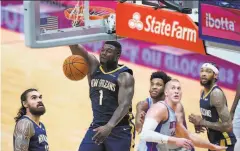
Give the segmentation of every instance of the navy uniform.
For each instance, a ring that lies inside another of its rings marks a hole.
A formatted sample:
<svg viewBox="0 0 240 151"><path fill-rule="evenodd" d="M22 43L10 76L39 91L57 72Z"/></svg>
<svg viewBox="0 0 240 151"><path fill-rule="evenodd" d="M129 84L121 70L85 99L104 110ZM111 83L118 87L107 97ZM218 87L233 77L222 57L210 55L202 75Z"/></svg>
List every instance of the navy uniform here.
<svg viewBox="0 0 240 151"><path fill-rule="evenodd" d="M234 150L234 146L236 142L236 139L234 134L232 133L234 132L222 132L207 128L207 132L208 138L211 143L216 144L222 146L226 146L228 147L227 151L232 151ZM211 106L210 101L211 97L210 99L211 92L215 89L221 89L216 85L210 90L208 94L205 95L204 92L202 92L200 102L200 108L202 116L203 119L210 122L219 122L220 120L218 113L215 107Z"/></svg>
<svg viewBox="0 0 240 151"><path fill-rule="evenodd" d="M132 111L132 107L130 108L128 113L112 130L110 134L102 144L98 145L93 141L92 142L92 137L97 133L92 130L98 127L106 125L113 115L118 106L118 93L119 89L118 82L118 77L120 73L127 72L133 75L132 70L125 66L121 65L118 68L110 72L105 73L101 66L98 67L92 75L89 83L90 87L90 96L92 104L93 116L93 121L90 126L79 148L79 151L124 151L129 151L134 148L135 128L133 122L132 124L133 116Z"/></svg>
<svg viewBox="0 0 240 151"><path fill-rule="evenodd" d="M18 121L25 119L26 119L32 122L34 127L34 132L35 132L33 136L30 139L28 151L49 151L49 148L47 138L46 130L44 125L40 121L40 125L37 125L36 123L26 116L24 116ZM13 137L14 143L14 147L15 145L15 137Z"/></svg>

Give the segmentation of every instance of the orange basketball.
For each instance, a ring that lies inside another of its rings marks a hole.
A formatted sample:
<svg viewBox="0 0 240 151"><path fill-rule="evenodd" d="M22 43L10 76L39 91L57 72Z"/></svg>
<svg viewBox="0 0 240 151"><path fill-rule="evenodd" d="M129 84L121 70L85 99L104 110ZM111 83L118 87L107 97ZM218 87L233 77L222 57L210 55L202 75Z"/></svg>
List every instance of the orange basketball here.
<svg viewBox="0 0 240 151"><path fill-rule="evenodd" d="M88 65L84 58L78 55L73 55L69 56L69 57L65 59L63 66L63 71L66 77L71 80L76 81L83 79L88 73Z"/></svg>

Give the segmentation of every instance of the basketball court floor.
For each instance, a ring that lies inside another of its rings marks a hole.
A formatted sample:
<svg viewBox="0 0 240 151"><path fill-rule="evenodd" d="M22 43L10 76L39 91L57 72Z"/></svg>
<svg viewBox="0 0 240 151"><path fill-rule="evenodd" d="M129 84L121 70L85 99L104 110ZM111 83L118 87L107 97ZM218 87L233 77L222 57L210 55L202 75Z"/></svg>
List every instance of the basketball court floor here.
<svg viewBox="0 0 240 151"><path fill-rule="evenodd" d="M46 126L50 148L51 151L76 151L92 119L92 112L89 97L87 79L76 82L68 80L63 74L62 65L65 58L72 54L71 53L68 47L59 47L44 49L32 49L25 47L23 40L20 35L20 34L2 29L1 54L1 63L2 73L1 71L2 82L1 117L2 123L1 128L2 151L9 151L13 150L13 142L12 135L14 128L14 119L20 106L20 95L25 89L32 88L37 88L43 95L43 101L47 110L46 114L40 119ZM170 74L169 75L180 80L183 88L183 95L182 102L184 105L187 118L190 113L200 114L199 109L199 101L198 103L201 88L198 81ZM149 78L151 74L155 70L141 66L125 62L121 62L133 69L136 83L135 86L135 94L133 100L134 115L135 113L135 107L137 102L144 99L148 96L149 82ZM223 88L229 103L229 109L231 106L236 92ZM193 126L189 123L188 124L189 129L194 132ZM207 149L197 149L197 151L204 151ZM205 133L201 136L206 138ZM138 141L138 136L136 139L136 144Z"/></svg>

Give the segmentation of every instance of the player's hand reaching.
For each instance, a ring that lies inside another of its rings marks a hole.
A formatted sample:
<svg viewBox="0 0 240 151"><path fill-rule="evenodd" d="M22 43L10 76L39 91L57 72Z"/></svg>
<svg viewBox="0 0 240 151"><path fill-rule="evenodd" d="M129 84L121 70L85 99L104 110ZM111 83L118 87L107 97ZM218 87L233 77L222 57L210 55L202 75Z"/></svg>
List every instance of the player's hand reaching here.
<svg viewBox="0 0 240 151"><path fill-rule="evenodd" d="M193 148L193 144L192 141L184 138L176 138L175 146L176 145L178 147L182 147L188 150L191 150Z"/></svg>
<svg viewBox="0 0 240 151"><path fill-rule="evenodd" d="M108 137L112 130L112 126L111 128L110 126L106 124L107 125L101 126L93 130L94 131L96 131L96 133L93 137L92 140L96 142L95 143L99 145L99 144L103 143L106 138Z"/></svg>
<svg viewBox="0 0 240 151"><path fill-rule="evenodd" d="M191 114L190 116L189 114L189 122L193 123L195 125L200 125L201 120L202 122L202 117L198 115Z"/></svg>
<svg viewBox="0 0 240 151"><path fill-rule="evenodd" d="M196 125L195 125L195 132L198 133L203 133L207 130L206 129L204 126Z"/></svg>
<svg viewBox="0 0 240 151"><path fill-rule="evenodd" d="M218 151L223 151L227 149L228 148L224 146L214 145L213 149L211 150Z"/></svg>

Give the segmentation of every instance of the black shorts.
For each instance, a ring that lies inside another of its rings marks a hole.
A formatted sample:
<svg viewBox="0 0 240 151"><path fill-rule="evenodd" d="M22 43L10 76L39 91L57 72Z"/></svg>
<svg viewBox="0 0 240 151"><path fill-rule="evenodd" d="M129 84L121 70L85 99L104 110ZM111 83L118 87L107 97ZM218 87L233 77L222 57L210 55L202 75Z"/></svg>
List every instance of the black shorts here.
<svg viewBox="0 0 240 151"><path fill-rule="evenodd" d="M114 128L110 134L103 143L99 145L95 144L95 143L92 139L96 132L94 132L92 128L89 128L82 141L79 148L79 151L133 151L134 147L135 131L134 125L130 126L131 125L128 125L124 126L118 126Z"/></svg>

